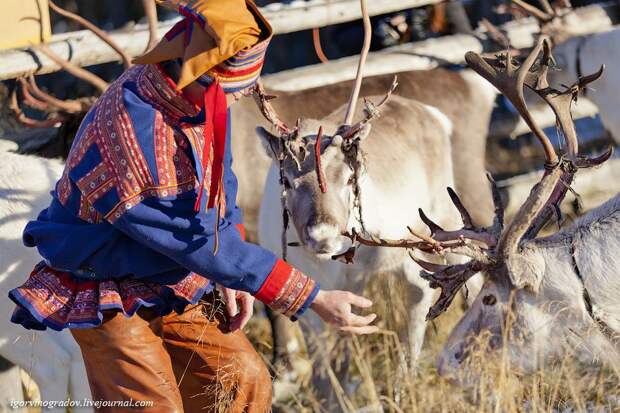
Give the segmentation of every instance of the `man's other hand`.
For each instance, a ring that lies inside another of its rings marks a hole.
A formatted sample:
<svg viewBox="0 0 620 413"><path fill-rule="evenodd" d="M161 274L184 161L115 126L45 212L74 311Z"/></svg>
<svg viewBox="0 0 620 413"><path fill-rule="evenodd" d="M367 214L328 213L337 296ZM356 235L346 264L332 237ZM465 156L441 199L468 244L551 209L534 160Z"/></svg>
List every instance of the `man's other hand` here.
<svg viewBox="0 0 620 413"><path fill-rule="evenodd" d="M247 292L237 291L220 286L218 287L226 304L226 310L229 317L228 327L231 332L241 329L243 329L253 315L253 311L254 297Z"/></svg>

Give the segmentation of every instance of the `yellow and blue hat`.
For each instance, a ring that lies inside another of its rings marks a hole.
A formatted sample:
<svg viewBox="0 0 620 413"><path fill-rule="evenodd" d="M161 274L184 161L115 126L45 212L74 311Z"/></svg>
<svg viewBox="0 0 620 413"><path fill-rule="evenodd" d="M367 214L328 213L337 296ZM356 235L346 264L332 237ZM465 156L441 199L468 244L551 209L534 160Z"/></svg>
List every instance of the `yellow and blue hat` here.
<svg viewBox="0 0 620 413"><path fill-rule="evenodd" d="M184 18L174 26L154 48L133 62L140 64L152 64L170 60L179 60L181 64L181 74L176 86L179 90L196 80L217 79L226 93L243 90L253 86L259 77L262 69L267 48L274 31L252 0L184 0L174 1L164 0L157 3L176 9Z"/></svg>

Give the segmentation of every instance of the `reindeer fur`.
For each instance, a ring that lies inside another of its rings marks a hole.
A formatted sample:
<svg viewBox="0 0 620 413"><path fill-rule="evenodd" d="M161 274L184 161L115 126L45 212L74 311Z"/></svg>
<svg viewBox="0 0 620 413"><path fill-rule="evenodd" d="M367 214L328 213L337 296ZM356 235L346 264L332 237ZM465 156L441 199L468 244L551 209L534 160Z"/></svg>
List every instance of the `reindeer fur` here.
<svg viewBox="0 0 620 413"><path fill-rule="evenodd" d="M492 351L502 348L500 341L507 311L511 308L514 318L509 339L506 344L512 367L531 371L554 359L572 356L586 362L602 361L616 368L620 367L620 262L620 194L578 220L572 225L551 236L525 242L521 247L520 260L528 263L529 274L523 274L525 288L516 288L502 269L490 273L478 297L452 332L438 361L440 374L452 374L460 367L470 338L478 336L484 331L491 332ZM588 311L584 297L584 286L590 296L592 304L592 316ZM493 295L498 301L493 305L484 304L485 298ZM604 332L593 316L602 321L611 331Z"/></svg>
<svg viewBox="0 0 620 413"><path fill-rule="evenodd" d="M4 298L0 303L0 312L3 316L0 322L0 355L23 369L32 376L39 388L42 400L65 400L69 394L73 400L82 400L91 396L80 350L69 331L28 331L8 321L15 305L7 297L8 291L22 283L40 259L36 249L23 247L22 238L23 226L50 203L49 191L62 173L63 166L61 161L15 154L7 151L6 145L2 144L2 161L0 165L0 252L0 293Z"/></svg>

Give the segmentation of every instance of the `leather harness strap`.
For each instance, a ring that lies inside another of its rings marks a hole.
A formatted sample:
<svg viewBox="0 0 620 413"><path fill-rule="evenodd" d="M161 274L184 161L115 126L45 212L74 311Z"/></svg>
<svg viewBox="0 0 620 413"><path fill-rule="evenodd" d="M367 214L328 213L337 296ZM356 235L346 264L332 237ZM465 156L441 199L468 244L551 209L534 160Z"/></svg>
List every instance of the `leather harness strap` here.
<svg viewBox="0 0 620 413"><path fill-rule="evenodd" d="M582 295L586 309L590 317L603 335L609 340L612 341L615 339L616 335L615 331L600 317L594 312L594 307L591 296L587 288L586 288L584 279L576 258L576 249L573 236L571 234L570 239L570 251L572 266L582 286Z"/></svg>

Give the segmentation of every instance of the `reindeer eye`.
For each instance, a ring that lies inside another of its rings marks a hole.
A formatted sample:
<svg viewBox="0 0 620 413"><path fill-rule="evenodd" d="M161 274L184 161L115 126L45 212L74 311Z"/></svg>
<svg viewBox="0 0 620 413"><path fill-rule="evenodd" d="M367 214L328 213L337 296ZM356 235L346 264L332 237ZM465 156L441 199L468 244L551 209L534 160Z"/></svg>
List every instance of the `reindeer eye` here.
<svg viewBox="0 0 620 413"><path fill-rule="evenodd" d="M489 306L495 305L497 301L497 299L494 295L490 294L483 297L482 301L484 305Z"/></svg>

